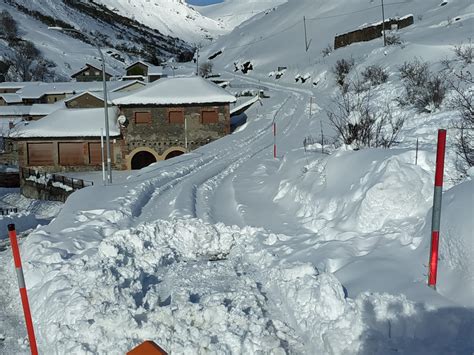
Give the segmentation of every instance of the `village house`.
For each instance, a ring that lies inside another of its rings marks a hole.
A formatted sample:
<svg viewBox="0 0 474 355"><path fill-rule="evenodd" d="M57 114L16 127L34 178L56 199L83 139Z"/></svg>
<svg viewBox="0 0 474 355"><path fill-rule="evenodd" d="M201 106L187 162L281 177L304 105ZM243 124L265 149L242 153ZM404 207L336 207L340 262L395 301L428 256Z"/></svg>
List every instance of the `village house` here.
<svg viewBox="0 0 474 355"><path fill-rule="evenodd" d="M120 110L120 118L123 123L122 131L124 151L125 169L139 169L159 160L169 159L199 147L220 138L230 133L230 103L235 102L236 98L223 89L209 81L200 77L179 77L175 78L164 78L139 91L112 101Z"/></svg>
<svg viewBox="0 0 474 355"><path fill-rule="evenodd" d="M76 80L78 82L101 81L103 80L102 70L100 66L95 66L87 63L84 67L79 70L71 75L71 78ZM105 77L107 82L111 79L113 75L106 69Z"/></svg>
<svg viewBox="0 0 474 355"><path fill-rule="evenodd" d="M126 75L122 77L122 80L141 80L149 82L153 82L159 79L168 76L164 72L162 66L156 66L144 61L137 61L126 68Z"/></svg>
<svg viewBox="0 0 474 355"><path fill-rule="evenodd" d="M31 167L43 172L78 171L99 169L102 161L101 154L101 132L105 129L104 108L76 109L63 108L52 113L41 120L29 122L23 122L21 127L12 135L12 139L16 141L19 167ZM118 109L112 106L108 110L111 144L111 152L113 169L122 169L122 143L120 130L117 121Z"/></svg>

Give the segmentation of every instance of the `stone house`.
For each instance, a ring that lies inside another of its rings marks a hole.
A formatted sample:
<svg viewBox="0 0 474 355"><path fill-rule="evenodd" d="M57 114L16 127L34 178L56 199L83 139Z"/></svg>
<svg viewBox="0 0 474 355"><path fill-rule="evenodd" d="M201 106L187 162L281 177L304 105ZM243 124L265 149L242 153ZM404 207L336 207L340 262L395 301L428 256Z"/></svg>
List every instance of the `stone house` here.
<svg viewBox="0 0 474 355"><path fill-rule="evenodd" d="M126 68L126 75L121 80L129 80L134 79L145 80L149 82L153 82L161 78L166 77L166 74L164 74L162 66L156 66L144 61L137 61Z"/></svg>
<svg viewBox="0 0 474 355"><path fill-rule="evenodd" d="M99 81L102 81L102 68L86 63L86 65L78 71L72 74L71 78L76 80L78 82ZM107 81L111 80L112 75L106 70L105 76Z"/></svg>
<svg viewBox="0 0 474 355"><path fill-rule="evenodd" d="M101 151L101 129L104 130L104 108L78 109L69 109L65 108L56 111L42 119L37 121L25 122L11 138L16 142L18 161L20 168L28 167L37 169L44 172L76 171L100 169L102 160ZM122 142L120 130L117 121L118 109L112 106L108 111L111 142L111 155L113 169L122 169Z"/></svg>
<svg viewBox="0 0 474 355"><path fill-rule="evenodd" d="M182 154L220 138L230 133L230 113L229 104L236 101L234 96L211 82L200 77L177 77L162 79L151 85L130 95L112 100L113 104L118 106L120 113L119 119L122 123L122 132L124 152L125 169L139 169L159 160L168 159Z"/></svg>

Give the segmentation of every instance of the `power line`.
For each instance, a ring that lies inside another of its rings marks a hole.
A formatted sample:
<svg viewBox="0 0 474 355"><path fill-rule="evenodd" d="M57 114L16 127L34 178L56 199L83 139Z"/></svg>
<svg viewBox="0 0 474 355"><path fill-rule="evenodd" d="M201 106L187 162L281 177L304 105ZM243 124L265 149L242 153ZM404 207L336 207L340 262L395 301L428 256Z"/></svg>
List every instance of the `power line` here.
<svg viewBox="0 0 474 355"><path fill-rule="evenodd" d="M225 47L226 50L234 49L239 48L250 46L261 42L276 36L293 28L300 24L301 20L292 25L285 28L279 31L268 36L259 38L259 39L242 45L238 45L230 47ZM377 5L363 9L350 12L343 13L332 15L321 17L306 18L307 21L322 20L329 19L346 16L371 10L381 7L381 5ZM389 6L404 4L409 3L409 1L402 1L400 2L396 2L383 5L386 7Z"/></svg>

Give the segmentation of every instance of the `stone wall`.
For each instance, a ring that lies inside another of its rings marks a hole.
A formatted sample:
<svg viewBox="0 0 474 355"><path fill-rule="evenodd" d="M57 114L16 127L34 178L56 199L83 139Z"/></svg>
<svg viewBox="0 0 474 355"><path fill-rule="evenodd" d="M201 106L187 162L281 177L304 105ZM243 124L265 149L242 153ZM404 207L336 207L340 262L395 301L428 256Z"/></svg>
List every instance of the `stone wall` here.
<svg viewBox="0 0 474 355"><path fill-rule="evenodd" d="M369 41L383 36L383 22L374 26L371 26L336 36L334 43L334 49L340 48L349 45L353 43L365 41ZM389 19L385 21L385 30L387 31L391 29L393 25L397 25L397 28L400 29L412 25L414 22L413 16L410 15L400 19Z"/></svg>
<svg viewBox="0 0 474 355"><path fill-rule="evenodd" d="M161 155L169 149L173 147L185 147L185 136L184 123L176 124L168 122L168 107L120 107L122 114L128 119L128 126L121 129L124 140L124 151L125 155L140 147L146 147L152 149ZM188 150L192 150L227 135L230 131L230 113L228 104L219 104L220 105L184 106L174 107L171 109L182 109L187 123L187 130ZM207 109L217 109L218 113L218 123L204 124L201 121L201 111ZM151 112L151 123L136 125L134 120L135 112Z"/></svg>
<svg viewBox="0 0 474 355"><path fill-rule="evenodd" d="M69 195L75 191L66 191L62 188L49 185L45 185L36 183L32 181L21 179L20 191L22 195L28 198L40 200L44 200L65 202Z"/></svg>

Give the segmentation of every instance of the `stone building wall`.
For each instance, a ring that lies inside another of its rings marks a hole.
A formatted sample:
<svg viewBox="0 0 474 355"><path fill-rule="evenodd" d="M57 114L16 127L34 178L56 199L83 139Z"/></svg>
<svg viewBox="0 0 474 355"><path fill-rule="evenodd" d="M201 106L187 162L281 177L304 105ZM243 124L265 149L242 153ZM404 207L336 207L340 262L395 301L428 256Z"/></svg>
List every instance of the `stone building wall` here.
<svg viewBox="0 0 474 355"><path fill-rule="evenodd" d="M211 105L194 106L158 107L120 107L121 113L128 119L128 126L122 129L122 134L124 138L124 144L125 154L128 155L137 148L144 147L152 149L162 156L169 148L177 147L185 148L185 134L184 123L169 123L168 118L168 111L173 109L184 110L184 115L187 125L187 132L188 150L193 150L203 145L227 135L230 131L230 113L228 104ZM201 111L215 108L218 112L218 123L204 124L201 121ZM147 124L135 124L135 112L151 112L151 123Z"/></svg>
<svg viewBox="0 0 474 355"><path fill-rule="evenodd" d="M335 37L334 45L334 49L340 48L349 45L353 43L365 41L369 41L383 36L383 25L381 22L380 24L373 26L366 27L361 29L342 34ZM409 15L401 19L389 19L385 21L385 30L387 31L391 29L392 25L397 25L397 28L400 29L412 25L414 22L413 16Z"/></svg>

